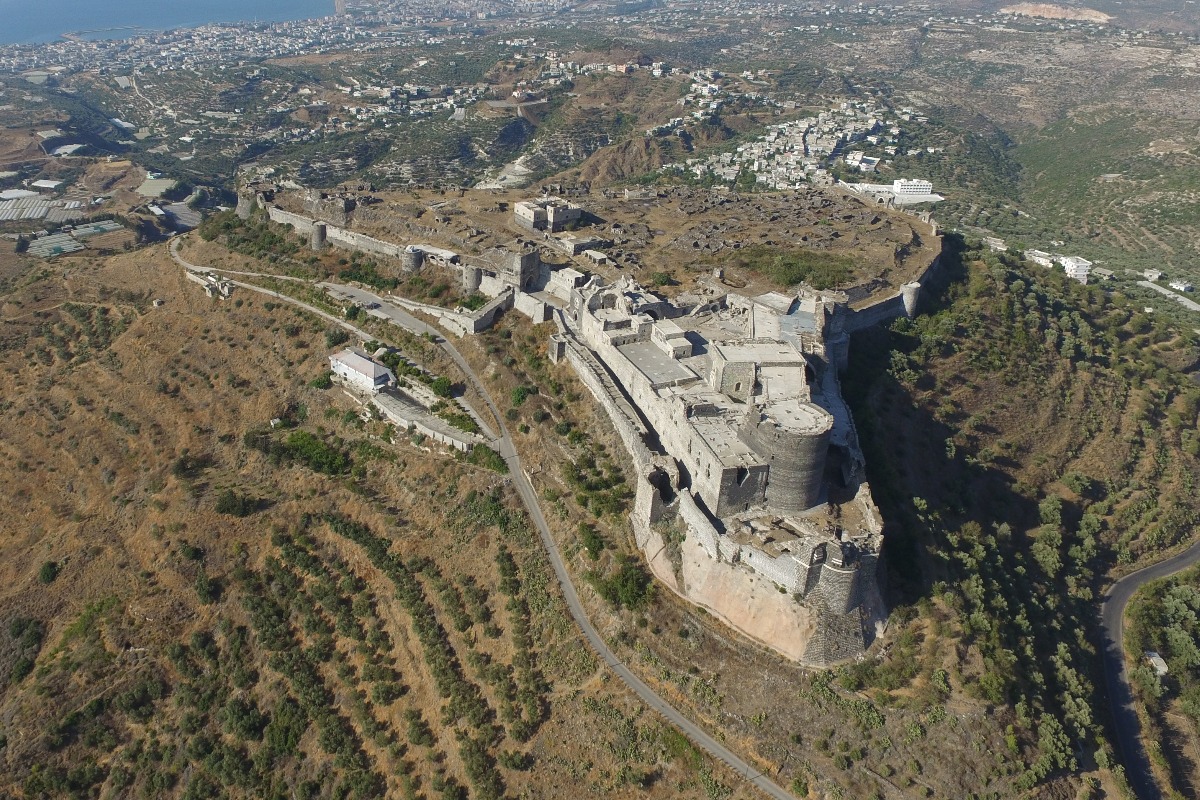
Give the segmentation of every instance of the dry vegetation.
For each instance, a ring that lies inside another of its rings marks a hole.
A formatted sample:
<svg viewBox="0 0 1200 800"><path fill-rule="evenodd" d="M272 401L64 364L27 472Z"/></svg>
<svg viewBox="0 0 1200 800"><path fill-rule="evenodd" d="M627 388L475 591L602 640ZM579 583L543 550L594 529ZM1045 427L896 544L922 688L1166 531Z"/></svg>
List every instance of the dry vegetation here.
<svg viewBox="0 0 1200 800"><path fill-rule="evenodd" d="M0 642L2 794L17 796L84 796L426 797L567 796L580 790L668 797L728 796L736 780L647 713L581 647L539 546L502 477L433 450L368 418L341 392L307 386L324 368L323 323L244 291L224 304L205 297L158 248L62 269L29 265L8 275L3 313L3 473ZM312 455L340 451L346 462L322 472L331 462Z"/></svg>

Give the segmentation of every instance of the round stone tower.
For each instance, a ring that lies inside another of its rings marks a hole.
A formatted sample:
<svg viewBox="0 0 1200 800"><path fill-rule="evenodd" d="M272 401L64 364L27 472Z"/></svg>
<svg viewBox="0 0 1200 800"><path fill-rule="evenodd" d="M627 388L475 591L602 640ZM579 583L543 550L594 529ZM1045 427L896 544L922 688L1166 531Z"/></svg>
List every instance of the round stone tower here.
<svg viewBox="0 0 1200 800"><path fill-rule="evenodd" d="M255 203L254 199L245 195L239 194L235 211L236 216L243 220L249 219L253 210Z"/></svg>
<svg viewBox="0 0 1200 800"><path fill-rule="evenodd" d="M422 266L424 258L424 251L409 244L401 253L401 266L403 271L409 273L418 271Z"/></svg>
<svg viewBox="0 0 1200 800"><path fill-rule="evenodd" d="M467 265L462 266L462 287L465 292L472 293L478 291L481 285L482 277L482 269Z"/></svg>
<svg viewBox="0 0 1200 800"><path fill-rule="evenodd" d="M823 500L823 481L826 458L834 420L827 411L811 403L794 400L782 400L751 409L743 419L739 437L766 460L769 466L765 498L769 507L781 513L799 513L819 505Z"/></svg>
<svg viewBox="0 0 1200 800"><path fill-rule="evenodd" d="M327 231L327 227L325 223L321 222L314 222L311 235L311 249L315 251L319 251L323 249L326 243Z"/></svg>
<svg viewBox="0 0 1200 800"><path fill-rule="evenodd" d="M919 299L921 284L916 282L903 284L901 287L901 296L906 317L911 318L916 317L917 306Z"/></svg>

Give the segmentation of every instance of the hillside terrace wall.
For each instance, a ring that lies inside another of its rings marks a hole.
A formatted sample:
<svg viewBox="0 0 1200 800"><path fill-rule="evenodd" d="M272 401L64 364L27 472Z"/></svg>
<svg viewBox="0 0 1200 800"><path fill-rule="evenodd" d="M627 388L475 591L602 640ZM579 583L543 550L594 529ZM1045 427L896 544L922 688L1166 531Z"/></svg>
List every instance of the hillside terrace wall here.
<svg viewBox="0 0 1200 800"><path fill-rule="evenodd" d="M432 427L429 420L429 412L422 408L403 402L390 402L378 395L372 398L372 402L388 421L402 428L418 432L435 441L468 454L476 444L475 439L466 433L458 434Z"/></svg>

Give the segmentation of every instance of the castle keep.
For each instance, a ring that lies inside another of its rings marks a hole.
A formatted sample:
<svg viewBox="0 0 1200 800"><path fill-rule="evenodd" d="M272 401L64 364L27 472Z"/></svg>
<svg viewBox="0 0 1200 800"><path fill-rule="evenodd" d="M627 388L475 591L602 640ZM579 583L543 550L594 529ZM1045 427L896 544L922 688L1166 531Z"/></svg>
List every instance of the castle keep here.
<svg viewBox="0 0 1200 800"><path fill-rule="evenodd" d="M615 422L640 471L633 522L639 543L658 577L685 597L698 601L746 633L801 661L825 665L863 652L884 614L876 579L883 529L863 474L863 460L850 414L842 399L836 370L846 359L846 299L834 293L767 294L752 298L723 293L673 305L625 279L609 286L596 278L573 290L550 349L553 357L569 359ZM769 630L739 609L738 593L755 579L793 608L781 610L788 623ZM723 592L698 599L695 585L712 583L718 573Z"/></svg>

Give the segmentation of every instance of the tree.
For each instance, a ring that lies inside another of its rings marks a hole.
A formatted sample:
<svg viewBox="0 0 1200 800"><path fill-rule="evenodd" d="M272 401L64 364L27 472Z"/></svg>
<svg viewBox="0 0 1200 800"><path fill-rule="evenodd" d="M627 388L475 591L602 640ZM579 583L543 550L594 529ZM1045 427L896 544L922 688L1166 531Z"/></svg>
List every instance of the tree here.
<svg viewBox="0 0 1200 800"><path fill-rule="evenodd" d="M232 489L226 489L218 498L216 505L216 512L239 517L245 517L253 513L256 508L257 504L253 498L235 493Z"/></svg>
<svg viewBox="0 0 1200 800"><path fill-rule="evenodd" d="M346 331L340 328L331 328L326 331L325 337L326 343L329 348L334 348L349 341L350 337Z"/></svg>
<svg viewBox="0 0 1200 800"><path fill-rule="evenodd" d="M58 576L60 572L60 565L54 561L47 561L41 567L38 575L40 582L47 585L53 582Z"/></svg>
<svg viewBox="0 0 1200 800"><path fill-rule="evenodd" d="M197 576L195 583L195 588L200 601L205 604L211 604L217 601L220 597L222 588L219 580L209 577L205 570L201 568Z"/></svg>

